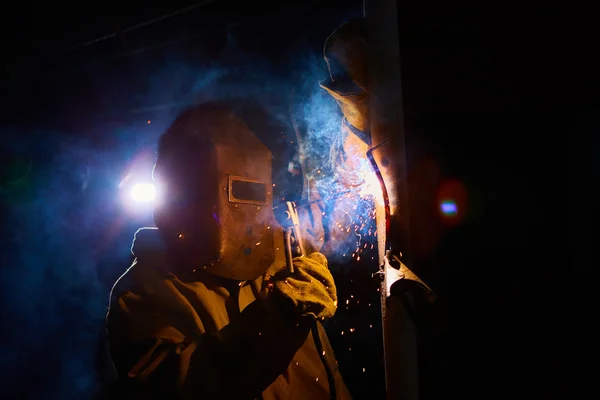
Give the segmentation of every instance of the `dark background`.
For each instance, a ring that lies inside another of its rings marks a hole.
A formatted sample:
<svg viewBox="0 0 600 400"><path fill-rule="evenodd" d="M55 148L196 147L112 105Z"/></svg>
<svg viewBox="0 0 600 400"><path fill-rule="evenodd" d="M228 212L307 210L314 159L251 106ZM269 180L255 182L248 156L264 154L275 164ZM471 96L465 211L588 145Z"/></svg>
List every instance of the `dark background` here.
<svg viewBox="0 0 600 400"><path fill-rule="evenodd" d="M124 212L117 186L126 170L151 166L156 138L181 109L203 99L254 96L268 111L287 139L293 136L286 107L290 92L295 94L297 115L306 129L317 126L324 144L337 126L335 105L316 86L327 75L320 53L324 39L342 22L362 14L360 1L243 2L220 0L135 29L127 29L185 7L186 3L152 7L147 4L23 4L20 11L4 16L2 39L4 66L1 87L2 131L1 241L1 397L6 398L92 398L98 394L103 370L98 348L109 287L128 265L130 240L136 228L151 222L148 212ZM550 148L567 146L566 139L548 133L562 115L569 117L576 132L592 131L596 113L585 96L575 98L556 76L556 67L568 53L557 56L555 26L546 22L548 10L526 10L522 4L421 1L401 4L399 20L408 162L414 269L439 293L438 304L422 310L422 398L563 398L568 380L557 371L564 366L563 323L542 330L544 320L567 314L557 292L538 294L539 288L551 287L552 265L564 244L549 252L545 246L559 231L565 214L554 209L560 190L547 197L542 190L566 175L566 155L555 173ZM350 258L333 266L342 299L350 302L327 327L344 375L356 398L383 398L381 338L376 288L367 254L360 263ZM467 198L460 219L446 219L438 212L441 191ZM287 149L279 159L284 166L291 153ZM563 99L571 99L567 107L557 107Z"/></svg>

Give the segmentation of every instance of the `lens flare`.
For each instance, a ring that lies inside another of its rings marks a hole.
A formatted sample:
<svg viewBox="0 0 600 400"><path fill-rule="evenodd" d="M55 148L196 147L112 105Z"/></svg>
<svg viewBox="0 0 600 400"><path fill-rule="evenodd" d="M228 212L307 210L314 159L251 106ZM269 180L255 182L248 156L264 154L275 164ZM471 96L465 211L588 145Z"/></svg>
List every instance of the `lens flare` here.
<svg viewBox="0 0 600 400"><path fill-rule="evenodd" d="M437 198L437 203L439 207L439 212L441 217L445 224L452 226L462 223L468 211L468 195L465 187L462 182L456 179L450 179L441 183L438 189Z"/></svg>
<svg viewBox="0 0 600 400"><path fill-rule="evenodd" d="M458 211L457 207L455 202L451 200L446 200L441 203L440 208L443 214L449 216L456 215Z"/></svg>
<svg viewBox="0 0 600 400"><path fill-rule="evenodd" d="M132 186L130 193L132 199L136 202L149 202L155 199L155 188L153 184L147 183L141 184L136 184Z"/></svg>

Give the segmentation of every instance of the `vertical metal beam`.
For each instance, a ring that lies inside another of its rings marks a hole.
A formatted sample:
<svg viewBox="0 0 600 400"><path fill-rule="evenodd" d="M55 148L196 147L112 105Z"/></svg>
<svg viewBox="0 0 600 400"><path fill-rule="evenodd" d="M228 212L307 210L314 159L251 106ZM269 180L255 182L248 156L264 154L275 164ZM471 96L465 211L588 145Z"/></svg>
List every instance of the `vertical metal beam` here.
<svg viewBox="0 0 600 400"><path fill-rule="evenodd" d="M384 179L389 197L390 212L387 233L384 207L380 206L377 210L378 253L380 266L385 265L386 251L396 254L409 251L409 232L408 199L404 126L403 121L397 0L364 0L364 10L366 19L369 50L368 70L369 104L372 146L381 146L372 153ZM386 299L385 279L381 291L387 399L418 400L419 392L416 331L400 297L392 296Z"/></svg>

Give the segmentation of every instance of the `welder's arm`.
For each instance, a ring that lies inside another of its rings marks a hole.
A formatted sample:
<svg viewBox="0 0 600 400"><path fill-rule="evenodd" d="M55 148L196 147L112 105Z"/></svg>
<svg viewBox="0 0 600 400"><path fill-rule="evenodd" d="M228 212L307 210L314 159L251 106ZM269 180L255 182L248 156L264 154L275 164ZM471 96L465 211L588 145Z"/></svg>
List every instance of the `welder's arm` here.
<svg viewBox="0 0 600 400"><path fill-rule="evenodd" d="M119 310L109 313L107 329L112 356L123 387L125 398L163 399L178 398L184 399L217 398L254 399L286 369L295 354L305 341L309 332L311 322L309 318L296 317L289 303L279 299L275 291L269 295L276 297L257 300L245 308L238 319L216 333L202 335L178 346L171 344L162 344L158 338L144 343L130 340L120 331ZM136 364L144 365L141 370L131 371ZM145 369L153 370L149 374Z"/></svg>

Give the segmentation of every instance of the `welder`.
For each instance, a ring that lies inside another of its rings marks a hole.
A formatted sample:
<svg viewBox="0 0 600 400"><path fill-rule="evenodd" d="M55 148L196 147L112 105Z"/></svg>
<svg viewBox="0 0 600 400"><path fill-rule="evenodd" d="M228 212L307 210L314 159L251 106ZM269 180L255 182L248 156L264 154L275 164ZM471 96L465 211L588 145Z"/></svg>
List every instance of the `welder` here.
<svg viewBox="0 0 600 400"><path fill-rule="evenodd" d="M341 25L327 37L323 49L323 54L328 72L327 78L318 84L336 101L340 108L342 115L339 132L334 139L330 151L330 158L333 175L333 186L339 191L361 196L370 184L375 186L374 195L379 193L379 183L367 181L368 178L375 178L366 155L371 146L367 73L366 67L367 53L366 27L364 19L355 19ZM339 246L349 240L347 233L335 225L341 221L347 221L348 202L356 204L357 196L348 199L343 195L325 202L326 210L323 226L326 240L322 251L330 258L334 260L338 257ZM309 200L314 201L324 199L329 194L309 189Z"/></svg>
<svg viewBox="0 0 600 400"><path fill-rule="evenodd" d="M184 112L160 138L154 176L157 195L154 213L156 227L137 230L132 247L135 262L113 286L106 322L110 351L119 379L119 392L124 398L157 399L351 399L338 369L334 354L321 323L335 315L337 304L336 286L324 256L316 251L293 259L293 268L286 267L282 229L273 209L271 152L235 112L220 104L208 103Z"/></svg>
<svg viewBox="0 0 600 400"><path fill-rule="evenodd" d="M340 183L349 188L354 188L364 184L364 169L358 164L366 162L366 154L371 145L367 72L367 48L366 27L364 19L356 19L343 24L334 31L326 40L323 51L324 57L330 76L319 84L337 101L343 115L339 136L332 147L333 159L336 176Z"/></svg>

